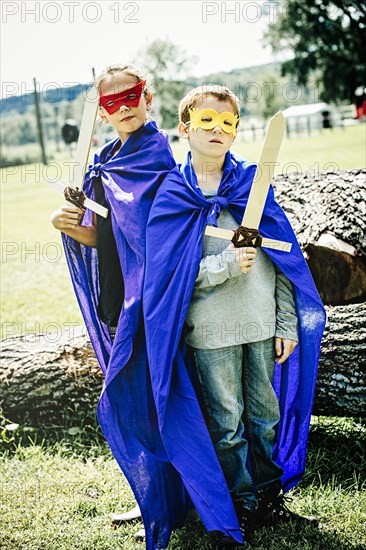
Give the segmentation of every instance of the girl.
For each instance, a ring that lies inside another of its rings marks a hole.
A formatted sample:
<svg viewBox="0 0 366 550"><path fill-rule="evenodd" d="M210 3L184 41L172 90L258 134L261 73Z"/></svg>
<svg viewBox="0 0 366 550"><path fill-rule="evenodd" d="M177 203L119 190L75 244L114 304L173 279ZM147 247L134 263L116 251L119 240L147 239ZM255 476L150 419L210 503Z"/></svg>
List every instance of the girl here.
<svg viewBox="0 0 366 550"><path fill-rule="evenodd" d="M147 549L166 547L172 527L183 522L177 516L172 501L176 492L182 493L182 481L167 458L158 427L147 362L144 331L142 320L142 289L145 272L145 229L150 208L157 190L165 176L175 165L167 137L158 130L154 121L146 121L152 105L151 87L144 74L131 65L115 65L103 71L96 82L100 97L100 117L114 127L119 136L96 152L93 163L88 167L83 188L85 195L110 209L106 219L73 206L63 206L50 216L54 227L62 232L62 238L73 284L92 344L105 376L105 381L98 408L98 419L111 449L133 490L140 507L145 525Z"/></svg>
<svg viewBox="0 0 366 550"><path fill-rule="evenodd" d="M103 173L107 180L107 172L112 179L122 177L120 167L121 159L126 165L126 146L122 152L122 147L134 132L139 131L139 142L143 143L146 138L154 136L157 145L163 144L164 158L161 168L163 173L155 175L159 176L155 190L166 172L174 164L169 147L164 136L158 132L154 123L145 124L152 102L151 85L147 84L143 74L132 66L117 65L108 68L102 72L96 81L96 85L101 97L100 116L103 121L112 124L120 137L106 144L95 156L94 164L90 165L85 179L84 192L92 194L98 203L110 207L110 201L105 197L116 193L107 182L102 183ZM55 211L51 218L54 227L84 246L97 248L99 283L100 289L98 295L98 317L108 329L110 335L113 340L122 306L124 285L116 243L114 225L119 222L112 204L112 213L107 219L94 215L87 217L81 225L84 212L81 208L66 206ZM139 226L144 226L139 219ZM90 217L90 223L86 222ZM65 243L71 242L65 239Z"/></svg>

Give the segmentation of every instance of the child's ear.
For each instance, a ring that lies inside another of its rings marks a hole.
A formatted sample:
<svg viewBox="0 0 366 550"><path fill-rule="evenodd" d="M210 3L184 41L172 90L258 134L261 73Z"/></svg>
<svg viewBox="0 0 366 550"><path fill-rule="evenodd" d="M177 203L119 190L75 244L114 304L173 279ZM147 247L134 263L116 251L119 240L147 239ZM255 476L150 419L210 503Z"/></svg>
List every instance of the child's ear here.
<svg viewBox="0 0 366 550"><path fill-rule="evenodd" d="M109 122L104 112L104 111L103 107L100 107L99 110L99 115L100 117L103 122L107 123Z"/></svg>
<svg viewBox="0 0 366 550"><path fill-rule="evenodd" d="M146 103L146 110L150 110L152 106L152 95L149 91L149 93L147 93L145 97Z"/></svg>
<svg viewBox="0 0 366 550"><path fill-rule="evenodd" d="M181 137L185 139L188 139L189 135L189 126L188 126L183 122L179 122L178 129L178 131Z"/></svg>

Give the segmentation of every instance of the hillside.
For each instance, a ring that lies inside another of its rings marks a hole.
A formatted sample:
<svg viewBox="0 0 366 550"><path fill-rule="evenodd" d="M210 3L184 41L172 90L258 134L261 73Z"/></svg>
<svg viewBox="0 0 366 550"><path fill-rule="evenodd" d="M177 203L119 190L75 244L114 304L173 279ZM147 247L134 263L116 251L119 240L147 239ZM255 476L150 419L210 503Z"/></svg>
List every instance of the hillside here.
<svg viewBox="0 0 366 550"><path fill-rule="evenodd" d="M199 77L189 77L186 84L191 87L209 83L216 83L230 87L234 89L238 84L243 85L252 82L259 82L265 73L276 73L280 76L280 63L270 63L268 64L236 69L226 72L213 73ZM54 88L48 87L43 92L41 89L41 102L47 104L54 106L68 102L72 102L78 98L80 94L88 88L89 84L80 84L74 86ZM34 93L28 93L23 95L16 95L0 100L0 108L2 116L7 116L11 114L17 113L22 115L27 113L29 108L33 108L34 102Z"/></svg>
<svg viewBox="0 0 366 550"><path fill-rule="evenodd" d="M41 93L41 103L48 103L54 106L66 101L71 102L75 100L82 92L88 88L89 84L80 84L69 87L48 88ZM6 116L15 112L19 114L26 114L30 106L32 109L34 105L34 92L21 95L16 95L0 100L0 108L2 116Z"/></svg>

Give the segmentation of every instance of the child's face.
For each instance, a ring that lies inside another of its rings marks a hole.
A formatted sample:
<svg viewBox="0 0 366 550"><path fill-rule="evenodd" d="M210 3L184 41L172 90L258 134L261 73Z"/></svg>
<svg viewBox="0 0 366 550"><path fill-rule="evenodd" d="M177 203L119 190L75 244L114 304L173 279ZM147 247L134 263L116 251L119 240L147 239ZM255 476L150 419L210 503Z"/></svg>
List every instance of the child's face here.
<svg viewBox="0 0 366 550"><path fill-rule="evenodd" d="M198 128L194 130L190 129L189 125L186 126L184 123L179 123L179 130L182 137L188 138L192 155L200 155L206 158L216 159L224 156L231 146L235 138L232 133L225 132L219 124L211 129ZM219 113L228 112L236 114L232 104L228 101L220 101L213 96L206 96L203 100L197 103L194 107L196 109L213 109Z"/></svg>
<svg viewBox="0 0 366 550"><path fill-rule="evenodd" d="M144 125L147 111L151 108L151 93L146 96L142 94L139 103L137 107L122 105L110 115L105 109L101 108L100 115L103 120L110 123L116 130L123 143L127 140L130 135ZM99 90L101 96L106 96L118 93L135 86L138 82L135 76L120 71L103 79Z"/></svg>

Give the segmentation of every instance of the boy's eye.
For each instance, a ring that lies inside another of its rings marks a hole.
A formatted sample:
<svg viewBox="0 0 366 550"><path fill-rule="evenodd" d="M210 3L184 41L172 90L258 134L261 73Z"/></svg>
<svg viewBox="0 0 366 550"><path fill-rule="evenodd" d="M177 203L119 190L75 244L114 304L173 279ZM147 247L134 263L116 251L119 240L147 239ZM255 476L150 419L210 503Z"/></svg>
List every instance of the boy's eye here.
<svg viewBox="0 0 366 550"><path fill-rule="evenodd" d="M210 122L212 121L212 117L207 116L203 116L201 119L201 122Z"/></svg>
<svg viewBox="0 0 366 550"><path fill-rule="evenodd" d="M112 99L110 102L109 100L106 104L107 107L113 106L114 105L114 101Z"/></svg>
<svg viewBox="0 0 366 550"><path fill-rule="evenodd" d="M129 95L128 95L127 99L131 100L136 99L137 95L135 94L131 94Z"/></svg>
<svg viewBox="0 0 366 550"><path fill-rule="evenodd" d="M228 120L226 120L225 119L224 124L231 127L232 126L232 122Z"/></svg>

